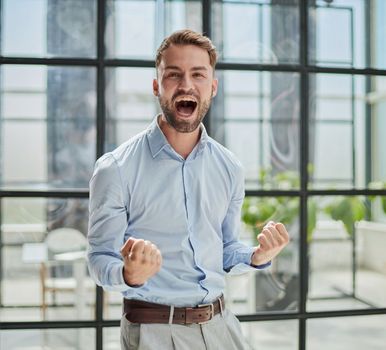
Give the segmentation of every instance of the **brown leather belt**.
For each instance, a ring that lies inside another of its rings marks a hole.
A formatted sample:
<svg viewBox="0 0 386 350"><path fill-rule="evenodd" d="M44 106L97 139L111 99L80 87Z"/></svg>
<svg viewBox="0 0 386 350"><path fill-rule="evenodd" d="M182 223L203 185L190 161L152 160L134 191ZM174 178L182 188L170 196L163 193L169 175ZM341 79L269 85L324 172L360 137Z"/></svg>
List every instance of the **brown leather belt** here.
<svg viewBox="0 0 386 350"><path fill-rule="evenodd" d="M214 302L210 304L204 304L193 307L173 307L166 305L145 302L143 301L124 299L123 307L125 316L127 320L133 323L162 323L185 324L191 324L195 323L200 324L208 322L216 315L222 312L225 307L224 298L222 296Z"/></svg>

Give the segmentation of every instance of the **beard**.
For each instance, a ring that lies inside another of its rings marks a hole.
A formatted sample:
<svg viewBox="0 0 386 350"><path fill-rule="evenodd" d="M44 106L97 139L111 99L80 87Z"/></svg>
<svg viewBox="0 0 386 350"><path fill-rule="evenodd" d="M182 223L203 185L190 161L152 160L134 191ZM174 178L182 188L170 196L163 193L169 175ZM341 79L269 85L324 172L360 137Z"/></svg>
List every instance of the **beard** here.
<svg viewBox="0 0 386 350"><path fill-rule="evenodd" d="M205 116L209 109L213 92L212 93L209 99L201 101L200 97L194 92L190 90L186 93L178 92L172 96L171 100L167 100L159 96L159 101L161 109L165 118L169 125L179 132L184 133L188 133L192 132L197 129ZM192 96L196 99L197 103L196 107L192 113L196 113L196 117L192 121L189 117L187 120L177 117L176 108L174 104L175 99L181 95L186 96Z"/></svg>

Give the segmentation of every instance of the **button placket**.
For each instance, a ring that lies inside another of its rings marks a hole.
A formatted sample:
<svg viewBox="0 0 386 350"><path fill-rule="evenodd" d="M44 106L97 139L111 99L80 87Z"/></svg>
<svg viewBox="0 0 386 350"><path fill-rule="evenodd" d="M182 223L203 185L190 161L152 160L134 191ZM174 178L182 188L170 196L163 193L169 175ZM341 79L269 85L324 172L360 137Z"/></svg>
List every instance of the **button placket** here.
<svg viewBox="0 0 386 350"><path fill-rule="evenodd" d="M184 195L184 199L186 216L187 221L189 222L189 218L188 201L187 188L186 169L186 163L185 160L182 164L182 179Z"/></svg>

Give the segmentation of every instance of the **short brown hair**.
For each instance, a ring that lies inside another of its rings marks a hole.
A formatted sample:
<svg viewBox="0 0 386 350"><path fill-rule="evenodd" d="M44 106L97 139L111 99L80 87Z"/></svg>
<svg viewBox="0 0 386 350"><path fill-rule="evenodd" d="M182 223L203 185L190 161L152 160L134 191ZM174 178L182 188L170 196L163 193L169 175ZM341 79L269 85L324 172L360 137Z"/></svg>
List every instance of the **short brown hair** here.
<svg viewBox="0 0 386 350"><path fill-rule="evenodd" d="M162 59L163 52L172 44L177 45L194 45L199 47L207 51L209 56L211 66L214 70L217 60L217 52L215 47L209 38L201 34L188 29L183 29L173 33L169 36L165 38L159 47L156 53L155 65L157 69Z"/></svg>

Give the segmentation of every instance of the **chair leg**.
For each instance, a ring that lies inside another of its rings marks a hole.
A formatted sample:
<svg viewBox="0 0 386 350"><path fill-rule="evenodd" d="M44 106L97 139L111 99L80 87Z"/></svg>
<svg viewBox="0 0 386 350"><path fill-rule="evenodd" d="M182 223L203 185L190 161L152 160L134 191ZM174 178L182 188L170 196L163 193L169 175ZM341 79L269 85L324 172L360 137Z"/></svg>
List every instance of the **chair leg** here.
<svg viewBox="0 0 386 350"><path fill-rule="evenodd" d="M44 263L41 263L40 271L41 287L41 305L42 319L45 320L46 320L46 312L47 308L46 297L46 293L45 282L47 274L46 269L46 267Z"/></svg>

